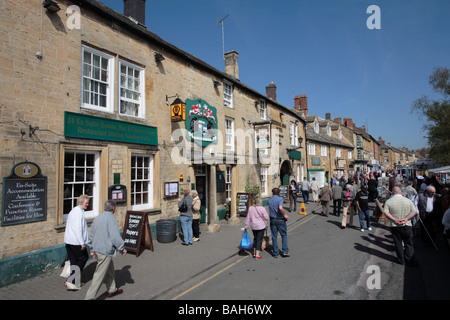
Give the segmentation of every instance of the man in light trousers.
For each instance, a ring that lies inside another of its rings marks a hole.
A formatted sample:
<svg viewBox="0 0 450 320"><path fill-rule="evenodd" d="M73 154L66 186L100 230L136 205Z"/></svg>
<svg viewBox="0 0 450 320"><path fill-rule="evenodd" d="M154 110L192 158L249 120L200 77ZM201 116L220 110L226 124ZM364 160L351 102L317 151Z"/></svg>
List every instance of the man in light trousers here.
<svg viewBox="0 0 450 320"><path fill-rule="evenodd" d="M120 234L116 219L115 220L114 213L116 209L116 202L109 200L105 202L104 209L105 211L94 219L89 233L88 244L92 247L91 254L92 257L96 256L97 260L97 264L91 285L85 297L86 300L94 300L103 282L105 282L108 290L107 296L112 297L118 294L123 293L123 289L117 289L115 281L115 271L112 259L116 254L116 249L124 255L125 255L127 251L124 247L124 242Z"/></svg>

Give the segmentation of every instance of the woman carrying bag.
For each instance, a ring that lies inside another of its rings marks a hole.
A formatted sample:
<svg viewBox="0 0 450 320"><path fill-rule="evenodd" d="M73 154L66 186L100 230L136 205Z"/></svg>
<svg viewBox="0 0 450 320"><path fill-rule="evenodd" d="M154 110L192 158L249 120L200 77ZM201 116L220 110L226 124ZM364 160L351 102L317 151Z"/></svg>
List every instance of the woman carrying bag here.
<svg viewBox="0 0 450 320"><path fill-rule="evenodd" d="M261 200L256 196L253 200L253 205L249 208L244 224L245 222L246 229L249 225L252 230L254 237L254 242L253 240L254 248L254 255L255 259L261 259L262 257L260 254L262 250L262 243L265 231L267 227L267 221L269 220L269 216L265 208L261 206Z"/></svg>

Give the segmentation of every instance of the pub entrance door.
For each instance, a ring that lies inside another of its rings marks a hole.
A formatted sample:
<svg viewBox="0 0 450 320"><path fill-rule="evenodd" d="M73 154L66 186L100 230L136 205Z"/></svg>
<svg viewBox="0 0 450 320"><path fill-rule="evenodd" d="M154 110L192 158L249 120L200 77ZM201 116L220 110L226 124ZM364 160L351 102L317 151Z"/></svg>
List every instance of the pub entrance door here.
<svg viewBox="0 0 450 320"><path fill-rule="evenodd" d="M205 165L199 165L201 166L196 166L194 167L195 173L196 185L196 189L198 193L200 200L201 200L202 212L200 220L200 223L207 223L207 211L206 213L208 206L208 179L207 166Z"/></svg>

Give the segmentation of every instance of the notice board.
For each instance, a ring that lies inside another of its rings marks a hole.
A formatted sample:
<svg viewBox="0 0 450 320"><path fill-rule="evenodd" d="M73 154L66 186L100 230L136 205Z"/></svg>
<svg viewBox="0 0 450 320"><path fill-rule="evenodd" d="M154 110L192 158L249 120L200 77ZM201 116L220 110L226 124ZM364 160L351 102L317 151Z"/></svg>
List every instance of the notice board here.
<svg viewBox="0 0 450 320"><path fill-rule="evenodd" d="M9 176L3 178L2 206L1 225L4 226L35 222L40 221L45 221L47 217L46 213L47 207L47 177L43 176L38 165L31 162L20 162L13 167Z"/></svg>
<svg viewBox="0 0 450 320"><path fill-rule="evenodd" d="M154 249L150 229L149 227L147 214L143 212L127 211L125 219L125 224L123 230L123 239L125 243L125 247L128 251L137 253L136 254L137 257L140 252L142 246L149 248L152 252Z"/></svg>

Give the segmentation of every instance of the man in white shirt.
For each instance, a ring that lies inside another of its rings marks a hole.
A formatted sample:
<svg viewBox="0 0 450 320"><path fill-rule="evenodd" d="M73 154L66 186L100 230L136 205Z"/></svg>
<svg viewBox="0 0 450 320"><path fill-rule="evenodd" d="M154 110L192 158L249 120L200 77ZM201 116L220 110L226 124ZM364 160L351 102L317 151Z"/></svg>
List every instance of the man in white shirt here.
<svg viewBox="0 0 450 320"><path fill-rule="evenodd" d="M81 272L88 260L88 254L85 246L88 240L88 230L86 220L84 216L84 210L86 210L89 205L89 196L85 195L81 195L77 200L77 206L71 210L67 218L64 239L68 256L71 264L71 274L65 284L65 286L70 290L77 290L81 288L77 285L80 281ZM74 272L76 276L73 276Z"/></svg>
<svg viewBox="0 0 450 320"><path fill-rule="evenodd" d="M416 265L414 258L414 251L413 238L412 225L410 220L417 214L416 209L412 201L402 195L402 191L400 187L396 186L393 189L393 196L387 200L384 206L384 215L390 220L392 237L393 237L394 245L398 261L401 264Z"/></svg>

